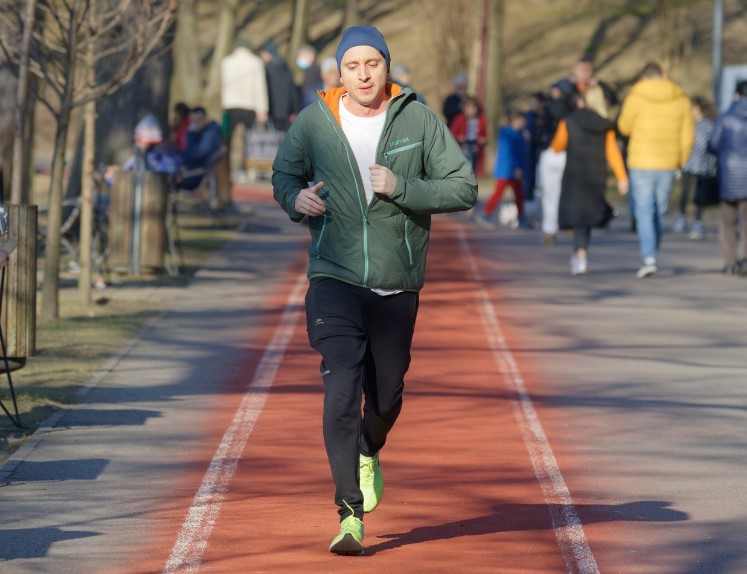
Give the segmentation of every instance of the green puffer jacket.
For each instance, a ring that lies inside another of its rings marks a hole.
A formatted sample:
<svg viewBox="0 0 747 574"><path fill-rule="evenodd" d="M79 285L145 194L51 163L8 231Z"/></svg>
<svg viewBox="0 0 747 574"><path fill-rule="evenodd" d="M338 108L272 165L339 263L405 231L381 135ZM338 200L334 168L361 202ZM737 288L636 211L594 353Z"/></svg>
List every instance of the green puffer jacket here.
<svg viewBox="0 0 747 574"><path fill-rule="evenodd" d="M326 202L326 212L321 216L310 218L309 278L326 275L359 286L381 289L419 290L423 285L432 214L465 210L473 206L477 196L477 182L468 161L445 125L431 110L417 102L413 91L388 84L391 95L377 154L377 163L390 169L398 178L392 197L377 196L367 205L361 177L353 152L343 132L339 119L339 100L345 89L341 88L320 94L317 102L305 108L292 125L280 147L273 166L274 197L294 222L304 217L293 208L297 195L312 182L325 182L318 195Z"/></svg>

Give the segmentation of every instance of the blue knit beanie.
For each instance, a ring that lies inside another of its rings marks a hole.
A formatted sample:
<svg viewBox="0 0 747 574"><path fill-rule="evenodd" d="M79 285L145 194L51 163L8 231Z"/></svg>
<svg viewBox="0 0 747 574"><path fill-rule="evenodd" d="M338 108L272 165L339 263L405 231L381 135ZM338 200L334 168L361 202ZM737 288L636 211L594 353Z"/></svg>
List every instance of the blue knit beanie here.
<svg viewBox="0 0 747 574"><path fill-rule="evenodd" d="M336 58L339 71L341 68L341 61L345 53L351 48L358 46L370 46L379 51L386 61L387 71L389 71L390 63L390 53L384 38L380 31L376 28L372 26L353 26L344 30L339 44L336 51Z"/></svg>

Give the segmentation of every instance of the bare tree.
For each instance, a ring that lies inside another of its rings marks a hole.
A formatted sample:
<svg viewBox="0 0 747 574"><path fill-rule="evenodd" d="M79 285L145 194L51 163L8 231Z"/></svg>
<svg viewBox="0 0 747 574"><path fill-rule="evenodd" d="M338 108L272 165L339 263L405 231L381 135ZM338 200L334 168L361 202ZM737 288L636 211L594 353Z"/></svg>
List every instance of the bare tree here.
<svg viewBox="0 0 747 574"><path fill-rule="evenodd" d="M345 29L351 26L358 24L360 16L359 11L358 0L346 0L345 5L345 10L343 20L343 24L342 28Z"/></svg>
<svg viewBox="0 0 747 574"><path fill-rule="evenodd" d="M434 10L432 0L420 0L424 17L427 21L430 32L427 39L431 44L430 48L434 53L439 55L437 67L432 71L436 76L437 84L440 88L439 99L443 99L451 89L453 76L458 73L469 73L471 77L470 85L475 85L475 79L472 65L475 46L474 40L478 35L479 30L475 30L476 21L474 17L476 0L452 0L448 2L438 3L438 9Z"/></svg>
<svg viewBox="0 0 747 574"><path fill-rule="evenodd" d="M56 124L54 140L50 187L41 316L46 319L59 317L59 272L65 149L72 110L113 92L131 80L137 71L152 55L175 18L177 0L99 0L93 19L88 12L92 9L92 0L72 0L60 1L46 0L38 3L45 25L43 30L33 29L29 57L29 72L42 79L46 89L33 95L51 112ZM25 25L18 17L26 3L22 0L0 0L0 48L7 60L18 66L23 55L18 49ZM89 43L94 43L97 59L107 58L110 64L92 83L88 81L86 61Z"/></svg>
<svg viewBox="0 0 747 574"><path fill-rule="evenodd" d="M487 57L484 64L486 70L485 99L484 103L486 117L489 133L495 133L498 123L503 112L503 63L504 59L503 38L505 11L504 0L485 0L488 4L487 21L488 19Z"/></svg>
<svg viewBox="0 0 747 574"><path fill-rule="evenodd" d="M178 8L176 35L174 43L174 74L173 91L190 105L194 105L202 100L203 83L202 79L199 46L195 39L198 37L197 32L196 0L180 0Z"/></svg>
<svg viewBox="0 0 747 574"><path fill-rule="evenodd" d="M23 23L23 30L21 42L18 75L16 106L15 133L13 148L11 192L11 203L28 203L29 190L22 190L22 163L24 148L25 121L27 117L27 106L29 55L32 30L35 18L36 6L36 0L27 0Z"/></svg>
<svg viewBox="0 0 747 574"><path fill-rule="evenodd" d="M288 52L289 58L295 58L298 50L301 46L307 42L308 38L309 17L310 9L310 0L295 0L291 35ZM295 74L295 78L297 83L301 82L303 74L300 69L296 69Z"/></svg>

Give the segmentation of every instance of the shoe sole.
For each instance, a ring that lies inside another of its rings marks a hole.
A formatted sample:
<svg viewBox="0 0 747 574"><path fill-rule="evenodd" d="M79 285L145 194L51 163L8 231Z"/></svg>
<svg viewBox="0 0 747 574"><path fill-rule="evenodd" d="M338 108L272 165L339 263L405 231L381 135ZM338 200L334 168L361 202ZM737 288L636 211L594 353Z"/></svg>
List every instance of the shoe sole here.
<svg viewBox="0 0 747 574"><path fill-rule="evenodd" d="M363 547L362 543L358 541L350 534L345 534L341 540L329 547L329 551L334 554L347 556L354 555L359 555L363 553Z"/></svg>

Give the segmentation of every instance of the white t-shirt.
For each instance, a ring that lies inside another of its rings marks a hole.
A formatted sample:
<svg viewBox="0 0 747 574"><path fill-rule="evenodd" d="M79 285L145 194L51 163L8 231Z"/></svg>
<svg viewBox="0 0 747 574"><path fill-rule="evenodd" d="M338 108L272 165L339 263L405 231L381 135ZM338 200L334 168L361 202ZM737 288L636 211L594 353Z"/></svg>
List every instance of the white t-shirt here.
<svg viewBox="0 0 747 574"><path fill-rule="evenodd" d="M342 128L353 151L362 179L367 202L370 204L374 196L371 183L369 168L376 164L376 155L379 142L386 118L386 112L370 117L357 116L348 110L344 103L345 95L340 98L339 109ZM401 292L401 290L393 290L371 289L377 294L383 296L393 295Z"/></svg>
<svg viewBox="0 0 747 574"><path fill-rule="evenodd" d="M376 154L380 138L386 119L386 114L384 113L369 117L358 116L349 111L345 105L346 95L340 98L339 109L342 127L344 133L353 150L363 183L366 197L368 203L372 202L373 196L369 168L376 164Z"/></svg>

